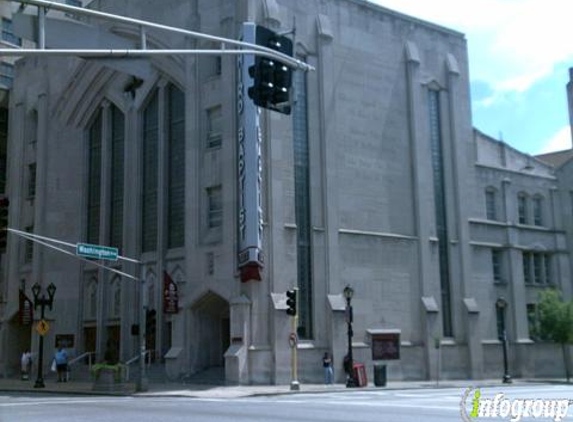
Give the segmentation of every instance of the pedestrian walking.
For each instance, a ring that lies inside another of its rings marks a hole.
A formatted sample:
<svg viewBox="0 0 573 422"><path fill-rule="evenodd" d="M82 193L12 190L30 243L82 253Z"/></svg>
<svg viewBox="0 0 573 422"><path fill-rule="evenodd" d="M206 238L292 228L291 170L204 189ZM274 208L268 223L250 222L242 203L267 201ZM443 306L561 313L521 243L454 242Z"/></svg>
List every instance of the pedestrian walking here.
<svg viewBox="0 0 573 422"><path fill-rule="evenodd" d="M29 350L25 350L22 355L21 358L21 376L22 380L28 380L31 372L32 358L32 356Z"/></svg>
<svg viewBox="0 0 573 422"><path fill-rule="evenodd" d="M56 353L54 359L56 364L56 368L58 376L58 382L67 382L68 362L68 354L64 348L60 347Z"/></svg>
<svg viewBox="0 0 573 422"><path fill-rule="evenodd" d="M325 352L322 361L323 361L324 375L324 383L327 384L333 384L333 369L332 360L328 352Z"/></svg>

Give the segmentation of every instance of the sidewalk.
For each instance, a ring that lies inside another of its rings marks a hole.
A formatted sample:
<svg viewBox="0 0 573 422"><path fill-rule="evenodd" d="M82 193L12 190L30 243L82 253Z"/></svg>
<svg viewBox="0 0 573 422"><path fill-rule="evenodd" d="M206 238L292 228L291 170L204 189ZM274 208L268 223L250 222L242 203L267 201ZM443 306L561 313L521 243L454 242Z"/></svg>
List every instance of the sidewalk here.
<svg viewBox="0 0 573 422"><path fill-rule="evenodd" d="M33 388L34 380L23 381L19 379L0 379L0 392L42 393L53 394L131 396L155 396L207 398L233 398L308 393L320 393L374 391L414 389L457 388L464 389L470 387L502 387L507 388L513 385L539 385L551 383L565 383L565 380L515 379L512 384L502 384L500 380L443 380L436 386L436 381L390 381L386 387L375 387L372 383L366 387L349 389L343 384L326 385L320 384L300 384L300 391L291 391L289 385L262 385L228 386L197 385L178 383L150 384L147 392L135 393L135 384L129 384L125 392L121 393L92 391L92 382L82 381L72 381L64 383L58 383L53 380L45 380L45 388L41 389Z"/></svg>

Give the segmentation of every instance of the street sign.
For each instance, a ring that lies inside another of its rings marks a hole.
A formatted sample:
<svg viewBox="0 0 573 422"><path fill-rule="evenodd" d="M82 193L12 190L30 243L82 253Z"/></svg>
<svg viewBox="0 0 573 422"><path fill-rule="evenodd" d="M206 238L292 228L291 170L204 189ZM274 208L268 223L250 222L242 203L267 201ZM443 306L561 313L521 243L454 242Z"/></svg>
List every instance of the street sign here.
<svg viewBox="0 0 573 422"><path fill-rule="evenodd" d="M40 336L45 336L49 330L51 328L46 320L40 320L36 326L36 330Z"/></svg>
<svg viewBox="0 0 573 422"><path fill-rule="evenodd" d="M118 260L118 249L116 248L90 244L78 243L76 247L76 255L88 258L116 261Z"/></svg>

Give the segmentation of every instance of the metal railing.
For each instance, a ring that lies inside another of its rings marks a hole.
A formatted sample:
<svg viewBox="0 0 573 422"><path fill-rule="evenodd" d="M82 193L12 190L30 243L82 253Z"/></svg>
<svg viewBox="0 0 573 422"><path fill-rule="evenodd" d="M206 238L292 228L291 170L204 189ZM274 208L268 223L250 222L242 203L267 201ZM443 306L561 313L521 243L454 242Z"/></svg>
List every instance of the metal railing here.
<svg viewBox="0 0 573 422"><path fill-rule="evenodd" d="M74 364L82 360L83 359L87 358L88 362L88 367L91 371L91 368L95 360L95 355L96 353L92 351L93 352L86 352L72 359L68 362L68 367L70 367Z"/></svg>
<svg viewBox="0 0 573 422"><path fill-rule="evenodd" d="M129 381L130 377L130 365L134 364L136 362L140 360L141 355L143 355L144 360L147 367L151 367L152 355L152 350L145 350L144 352L133 357L125 362L125 382Z"/></svg>

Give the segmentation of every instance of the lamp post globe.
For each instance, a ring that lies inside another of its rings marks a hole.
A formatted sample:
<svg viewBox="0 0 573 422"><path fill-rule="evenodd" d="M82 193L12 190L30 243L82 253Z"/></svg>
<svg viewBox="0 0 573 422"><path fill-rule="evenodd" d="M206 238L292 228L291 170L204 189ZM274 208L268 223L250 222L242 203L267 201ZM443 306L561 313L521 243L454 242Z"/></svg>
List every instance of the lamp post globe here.
<svg viewBox="0 0 573 422"><path fill-rule="evenodd" d="M344 289L343 290L343 294L347 301L348 302L352 299L354 292L353 288L349 285L346 285Z"/></svg>

